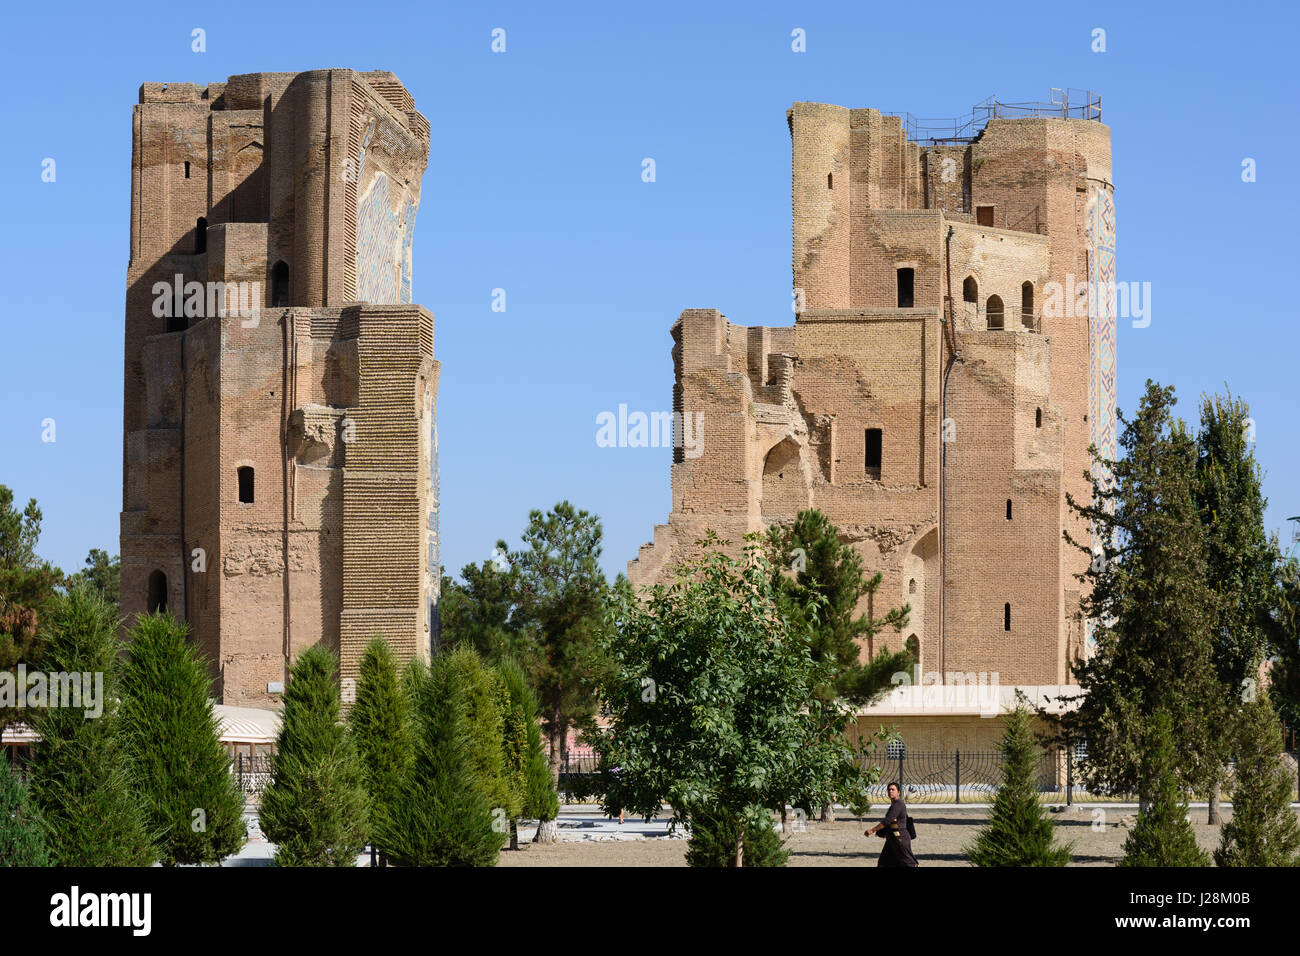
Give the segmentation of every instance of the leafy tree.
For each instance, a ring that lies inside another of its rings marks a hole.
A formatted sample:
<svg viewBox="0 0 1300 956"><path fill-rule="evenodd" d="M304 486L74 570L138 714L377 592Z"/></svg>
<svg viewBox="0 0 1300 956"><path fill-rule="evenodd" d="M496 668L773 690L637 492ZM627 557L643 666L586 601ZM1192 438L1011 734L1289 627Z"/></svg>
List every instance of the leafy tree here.
<svg viewBox="0 0 1300 956"><path fill-rule="evenodd" d="M387 641L377 636L368 645L361 659L355 700L348 715L349 726L363 770L363 777L370 810L370 833L375 836L380 830L380 822L394 801L413 757L412 718L409 697L399 678L397 665Z"/></svg>
<svg viewBox="0 0 1300 956"><path fill-rule="evenodd" d="M591 732L597 706L595 689L605 664L601 655L607 585L598 563L601 552L602 529L599 518L562 500L550 512L531 511L522 549L508 555L512 573L517 575L519 627L532 633L538 649L535 658L522 660L541 705L543 727L549 739L553 775L558 774L571 728Z"/></svg>
<svg viewBox="0 0 1300 956"><path fill-rule="evenodd" d="M1194 831L1187 817L1187 803L1179 781L1178 758L1171 717L1161 709L1149 719L1147 738L1142 749L1142 775L1141 792L1149 794L1147 807L1139 813L1137 822L1124 843L1124 856L1118 865L1129 867L1199 867L1209 865L1209 856L1198 846Z"/></svg>
<svg viewBox="0 0 1300 956"><path fill-rule="evenodd" d="M139 616L131 634L129 654L123 666L121 717L125 747L134 768L137 788L159 860L165 865L217 863L240 850L247 837L243 818L244 800L229 769L229 758L220 740L220 729L210 696L212 683L207 668L186 638L187 626L166 613Z"/></svg>
<svg viewBox="0 0 1300 956"><path fill-rule="evenodd" d="M82 582L105 597L114 606L120 605L120 557L116 555L110 557L106 551L92 548L89 552L84 567L71 575L65 575L65 580L70 584Z"/></svg>
<svg viewBox="0 0 1300 956"><path fill-rule="evenodd" d="M341 722L337 658L323 646L317 645L302 651L293 665L285 693L281 728L278 734L273 778L262 796L260 819L267 839L277 845L275 860L278 866L353 866L365 845L369 812L364 773L353 739Z"/></svg>
<svg viewBox="0 0 1300 956"><path fill-rule="evenodd" d="M1097 642L1094 655L1071 666L1082 694L1071 699L1079 704L1059 718L1039 712L1056 723L1064 744L1087 741L1090 758L1080 769L1086 785L1095 792L1138 793L1144 803L1153 795L1139 788L1155 781L1142 775L1143 742L1154 714L1162 710L1170 718L1175 745L1174 768L1182 785L1208 791L1218 770L1217 728L1223 725L1223 697L1212 660L1213 584L1207 580L1204 531L1194 503L1196 447L1184 424L1173 417L1174 390L1149 383L1132 422L1119 415L1124 427L1120 443L1125 453L1117 462L1101 458L1093 448L1092 501L1084 506L1067 494L1068 506L1093 525L1098 551L1066 534L1066 540L1090 554L1091 564L1081 578L1089 587L1083 602L1083 615L1093 622Z"/></svg>
<svg viewBox="0 0 1300 956"><path fill-rule="evenodd" d="M61 579L60 571L49 563L38 558L35 551L39 539L42 514L33 497L22 511L14 507L14 493L7 487L0 484L0 670L12 670L21 660L30 663L39 658L39 614L52 597ZM14 715L0 709L0 727Z"/></svg>
<svg viewBox="0 0 1300 956"><path fill-rule="evenodd" d="M1003 762L1002 783L997 792L989 822L979 830L974 843L965 851L976 866L997 867L1066 866L1070 860L1072 845L1059 845L1054 842L1054 826L1039 802L1034 780L1040 753L1034 741L1031 711L1021 703L1004 717L1005 732L1001 744Z"/></svg>
<svg viewBox="0 0 1300 956"><path fill-rule="evenodd" d="M389 810L381 820L378 839L398 866L494 866L505 837L505 828L495 825L499 816L482 772L481 735L486 723L481 711L475 715L476 700L482 701L482 682L475 677L475 669L483 670L477 653L468 647L459 647L437 654L428 669L418 664L407 672L415 713L415 755ZM502 729L499 721L495 743L499 760Z"/></svg>
<svg viewBox="0 0 1300 956"><path fill-rule="evenodd" d="M1275 575L1279 554L1264 529L1265 499L1262 492L1260 470L1251 448L1249 406L1237 399L1215 395L1202 399L1194 498L1203 526L1206 543L1206 571L1213 603L1212 656L1226 714L1237 712L1245 698L1253 697L1260 663L1266 655L1277 602ZM1209 823L1219 823L1218 798L1231 737L1217 734L1213 739L1220 745L1216 763L1218 769L1210 796Z"/></svg>
<svg viewBox="0 0 1300 956"><path fill-rule="evenodd" d="M778 867L785 866L791 853L770 822L759 824L744 822L737 816L713 809L704 808L690 815L691 827L686 856L687 865L695 867L733 867L737 865L735 849L738 844L744 847L743 866L748 867Z"/></svg>
<svg viewBox="0 0 1300 956"><path fill-rule="evenodd" d="M67 593L53 597L41 618L40 641L45 649L38 665L44 673L63 673L82 678L82 707L48 706L26 712L40 740L34 747L29 768L33 802L49 827L47 845L59 866L147 866L156 860L139 791L126 751L120 712L120 644L116 612L101 596L85 587L74 587ZM90 676L92 701L85 695L85 676Z"/></svg>
<svg viewBox="0 0 1300 956"><path fill-rule="evenodd" d="M752 537L739 560L720 550L726 545L710 532L700 543L703 556L677 567L674 581L647 589L642 600L620 591L610 612L612 626L605 645L613 665L603 694L609 726L596 735L605 770L604 812L617 813L621 808L649 818L665 800L672 805L674 825L705 813L738 822L732 856L737 866L745 863L744 833L770 825L769 813L799 794L822 804L833 798L836 781L856 776L855 792L864 792L870 775L858 769L842 732L848 714L837 702L818 699L816 689L833 679L834 662L814 659L806 629L794 629L780 611L771 568L762 545Z"/></svg>
<svg viewBox="0 0 1300 956"><path fill-rule="evenodd" d="M1300 731L1300 562L1292 559L1278 565L1274 585L1276 607L1269 628L1271 650L1274 657L1269 673L1269 690L1282 721L1294 732Z"/></svg>
<svg viewBox="0 0 1300 956"><path fill-rule="evenodd" d="M1281 758L1283 739L1281 726L1267 694L1261 694L1241 708L1233 738L1236 761L1236 782L1232 794L1233 819L1222 826L1220 847L1213 854L1217 866L1259 867L1300 865L1300 829L1295 812L1290 805L1294 775Z"/></svg>
<svg viewBox="0 0 1300 956"><path fill-rule="evenodd" d="M39 812L30 800L27 788L14 772L6 759L0 759L0 866L27 867L43 867L51 865L51 858L46 846L46 826Z"/></svg>
<svg viewBox="0 0 1300 956"><path fill-rule="evenodd" d="M867 704L895 686L894 674L910 673L914 662L906 648L891 652L883 648L865 667L861 661L861 641L871 639L888 626L897 633L907 622L911 606L890 609L881 619L854 613L862 598L876 594L883 578L879 572L867 579L860 555L848 544L840 541L837 528L819 510L803 510L790 525L773 524L768 530L767 547L782 611L792 622L808 627L812 635L811 652L816 660L830 660L836 665L832 685L821 690L822 696L838 695L859 704ZM795 573L788 575L783 570L788 567Z"/></svg>

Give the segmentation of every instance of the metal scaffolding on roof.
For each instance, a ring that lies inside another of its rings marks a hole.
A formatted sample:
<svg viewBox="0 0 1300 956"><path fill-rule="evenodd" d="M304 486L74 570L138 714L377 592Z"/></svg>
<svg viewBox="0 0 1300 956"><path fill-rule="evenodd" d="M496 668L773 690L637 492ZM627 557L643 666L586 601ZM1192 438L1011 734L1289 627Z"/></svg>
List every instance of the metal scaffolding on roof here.
<svg viewBox="0 0 1300 956"><path fill-rule="evenodd" d="M970 144L978 139L989 120L997 118L1062 118L1101 121L1101 95L1092 91L1064 88L1054 88L1049 92L1049 102L1031 102L1003 103L993 95L973 106L969 116L952 118L921 118L907 112L898 113L908 140L923 146Z"/></svg>

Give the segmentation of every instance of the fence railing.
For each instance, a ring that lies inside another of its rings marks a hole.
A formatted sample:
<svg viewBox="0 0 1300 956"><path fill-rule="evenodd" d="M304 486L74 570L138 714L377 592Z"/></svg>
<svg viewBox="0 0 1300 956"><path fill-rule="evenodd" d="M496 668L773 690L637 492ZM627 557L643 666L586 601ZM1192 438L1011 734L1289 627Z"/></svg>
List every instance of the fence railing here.
<svg viewBox="0 0 1300 956"><path fill-rule="evenodd" d="M231 772L235 776L238 788L247 797L259 797L273 778L273 756L269 754L236 754L231 760Z"/></svg>

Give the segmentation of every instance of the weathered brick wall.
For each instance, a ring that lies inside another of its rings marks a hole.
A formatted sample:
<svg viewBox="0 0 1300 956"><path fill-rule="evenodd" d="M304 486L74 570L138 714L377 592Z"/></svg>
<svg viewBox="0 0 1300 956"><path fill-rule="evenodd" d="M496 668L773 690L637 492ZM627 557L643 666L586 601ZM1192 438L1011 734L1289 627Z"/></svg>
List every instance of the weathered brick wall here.
<svg viewBox="0 0 1300 956"><path fill-rule="evenodd" d="M991 120L975 142L925 148L908 142L899 117L823 104L797 103L786 113L792 136L793 281L801 308L791 329L734 327L714 310L687 310L675 326L675 407L705 413L706 439L700 459L673 461L673 512L628 568L634 585L657 581L688 553L700 531L710 526L731 537L791 518L800 507L820 507L883 580L873 614L906 602L914 609L902 634L880 634L870 652L916 637L924 671L996 671L1002 683L1055 685L1068 681L1067 663L1081 648L1078 574L1087 561L1061 539L1064 528L1087 539L1065 504L1065 491L1086 501L1090 407L1114 407L1099 373L1087 317L1043 317L1047 283L1086 280L1088 191L1110 190L1109 131L1099 123L1065 119ZM880 475L866 471L866 429L883 431ZM913 269L912 307L901 307L899 269ZM993 295L1002 302L1003 329L989 329L988 308ZM967 277L976 283L975 302L962 301ZM978 224L980 206L992 217L992 225Z"/></svg>
<svg viewBox="0 0 1300 956"><path fill-rule="evenodd" d="M122 610L127 621L147 607L151 574L167 574L167 606L190 622L195 643L212 664L225 703L271 703L268 683L284 681L293 654L317 642L342 653L344 674L354 677L361 646L378 632L392 640L401 657L428 655L428 602L437 598L424 541L433 500L429 443L437 382L430 314L416 306L391 309L346 304L381 287L387 302L410 301L410 247L420 179L427 161L429 126L396 76L382 71L243 74L209 86L145 83L134 115L131 234L125 326ZM378 255L395 271L391 281L358 289L358 194L381 179L389 189L370 209L380 221L399 225ZM183 282L244 283L249 316L228 299L224 316L207 306L172 318L157 314L155 283L172 283L178 273ZM274 269L287 264L289 308L272 308ZM350 419L371 447L346 450L343 430ZM240 501L239 468L253 469L253 501ZM207 569L195 570L195 548L202 549Z"/></svg>

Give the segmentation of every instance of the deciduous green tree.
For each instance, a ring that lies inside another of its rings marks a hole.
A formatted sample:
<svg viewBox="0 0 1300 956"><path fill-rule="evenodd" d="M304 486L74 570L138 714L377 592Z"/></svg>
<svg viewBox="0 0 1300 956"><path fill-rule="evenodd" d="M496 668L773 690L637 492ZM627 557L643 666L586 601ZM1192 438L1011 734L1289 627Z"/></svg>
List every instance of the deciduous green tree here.
<svg viewBox="0 0 1300 956"><path fill-rule="evenodd" d="M59 570L37 556L35 550L39 539L42 514L33 497L21 511L14 507L14 493L7 487L0 484L0 670L11 670L21 661L31 663L40 656L38 623L40 612L53 596L61 577ZM0 728L7 717L12 719L16 716L0 709Z"/></svg>

